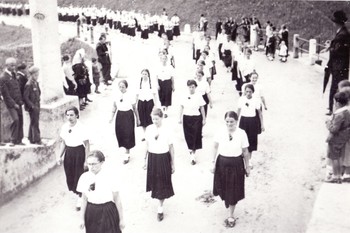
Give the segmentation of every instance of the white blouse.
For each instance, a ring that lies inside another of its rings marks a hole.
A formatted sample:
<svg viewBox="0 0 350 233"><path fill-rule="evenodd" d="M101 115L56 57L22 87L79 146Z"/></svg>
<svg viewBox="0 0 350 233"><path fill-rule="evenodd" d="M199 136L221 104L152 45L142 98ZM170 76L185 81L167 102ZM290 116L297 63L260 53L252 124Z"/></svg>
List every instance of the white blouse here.
<svg viewBox="0 0 350 233"><path fill-rule="evenodd" d="M148 152L153 153L160 154L165 153L169 151L169 146L173 144L171 130L162 126L158 128L156 125L152 124L153 125L149 125L146 129L145 136L146 141L148 145Z"/></svg>
<svg viewBox="0 0 350 233"><path fill-rule="evenodd" d="M88 140L88 138L89 138L86 130L79 120L78 119L75 125L71 127L67 121L61 128L60 136L64 141L66 146L72 147L76 147L82 145L84 145L84 141Z"/></svg>
<svg viewBox="0 0 350 233"><path fill-rule="evenodd" d="M163 64L160 65L157 72L157 75L156 75L159 80L163 80L161 81L172 79L170 78L174 77L174 69L170 64L170 59L168 56L168 60L166 65L164 67Z"/></svg>
<svg viewBox="0 0 350 233"><path fill-rule="evenodd" d="M231 134L226 130L228 129L220 130L214 137L214 142L218 143L218 154L219 154L226 157L237 157L241 155L242 155L242 149L245 148L249 147L249 143L246 132L243 130L237 127L235 131Z"/></svg>
<svg viewBox="0 0 350 233"><path fill-rule="evenodd" d="M142 80L142 83L138 86L139 88L137 91L137 96L138 100L144 101L148 101L154 98L154 94L158 93L157 92L157 87L155 83L153 83L149 78L148 81Z"/></svg>
<svg viewBox="0 0 350 233"><path fill-rule="evenodd" d="M256 115L256 110L259 109L260 109L260 101L255 97L251 97L253 98L249 99L245 96L241 96L238 101L238 108L241 109L240 115L246 117L255 117Z"/></svg>
<svg viewBox="0 0 350 233"><path fill-rule="evenodd" d="M201 81L200 81L197 79L194 80L198 83L197 84L196 93L197 93L203 96L204 95L211 92L209 84L205 79L203 76Z"/></svg>
<svg viewBox="0 0 350 233"><path fill-rule="evenodd" d="M117 107L117 111L127 111L132 110L132 104L133 106L136 102L136 98L127 91L124 93L123 93L119 91L115 96L115 100L114 102Z"/></svg>
<svg viewBox="0 0 350 233"><path fill-rule="evenodd" d="M86 195L88 202L96 204L102 204L113 200L113 192L119 192L119 185L114 174L108 170L103 168L103 164L99 173L95 174L89 171L82 174L79 179L77 187L77 191L82 193ZM93 191L93 183L95 187Z"/></svg>
<svg viewBox="0 0 350 233"><path fill-rule="evenodd" d="M197 93L191 94L183 95L181 102L181 106L183 106L183 115L192 116L197 116L201 115L200 111L200 107L205 105L206 104L201 94Z"/></svg>

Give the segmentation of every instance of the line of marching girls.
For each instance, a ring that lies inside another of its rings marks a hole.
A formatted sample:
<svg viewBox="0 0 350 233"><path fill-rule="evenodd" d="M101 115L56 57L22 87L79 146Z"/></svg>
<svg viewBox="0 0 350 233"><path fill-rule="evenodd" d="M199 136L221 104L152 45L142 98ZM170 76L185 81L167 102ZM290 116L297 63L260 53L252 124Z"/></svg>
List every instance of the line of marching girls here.
<svg viewBox="0 0 350 233"><path fill-rule="evenodd" d="M203 130L211 110L219 100L217 96L212 96L211 89L216 79L228 77L236 82L237 91L240 96L237 111L227 111L223 117L222 126L214 135L212 150L213 194L223 200L228 211L228 215L224 222L226 227L234 227L237 219L234 212L236 204L245 197L245 179L250 173L252 152L256 151L258 146L258 136L264 129L263 116L262 111L267 109L262 89L258 81L259 76L255 69L254 61L251 57L252 51L239 41L232 41L230 36L225 35L225 40L214 41L204 30L208 25L202 14L193 40L193 73L189 74L186 82L187 90L179 99L180 111L174 116L179 124L165 124L170 118L168 109L173 107L173 96L175 92L176 72L177 67L170 38L165 26L160 37L159 47L154 52L155 66L141 69L135 91L131 89L127 80L120 80L111 105L110 123L113 123L118 146L125 149L122 160L125 165L134 159L131 152L139 144L145 144L144 159L144 169L146 169L146 192L151 192L151 197L158 200L157 220L161 221L166 217L164 209L165 200L175 195L175 189L172 182L172 175L175 171L175 160L177 153L174 143L173 128L181 127L188 150L189 164L197 165L197 151L202 149ZM100 150L90 151L89 137L85 127L79 120L79 109L72 107L64 111L68 121L62 127L60 135L61 139L61 148L58 154L58 164L63 163L69 190L78 195L77 210L81 211L81 228L85 228L87 233L98 232L122 232L125 225L122 203L119 195L120 185L111 177L115 175L104 166L105 156ZM136 127L142 127L143 136L140 142L136 142L135 131ZM225 72L217 78L217 66L225 66ZM101 56L109 56L108 48L99 48ZM106 37L103 33L99 39L102 45L105 41ZM78 64L84 62L80 55ZM221 42L219 53L216 52ZM164 9L162 15L167 16ZM82 96L82 101L87 97Z"/></svg>

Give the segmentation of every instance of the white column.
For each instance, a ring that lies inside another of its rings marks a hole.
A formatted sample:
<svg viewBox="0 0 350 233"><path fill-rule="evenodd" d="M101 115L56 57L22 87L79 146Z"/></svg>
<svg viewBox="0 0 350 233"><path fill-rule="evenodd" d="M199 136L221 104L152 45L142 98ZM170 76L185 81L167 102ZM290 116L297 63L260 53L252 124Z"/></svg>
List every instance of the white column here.
<svg viewBox="0 0 350 233"><path fill-rule="evenodd" d="M43 104L47 104L63 97L61 61L60 45L58 27L57 0L29 0L30 8L30 13L32 36L33 52L34 64L40 68L40 83L42 92L41 96Z"/></svg>
<svg viewBox="0 0 350 233"><path fill-rule="evenodd" d="M310 65L314 65L315 63L317 52L317 43L316 39L310 39L309 42L309 59Z"/></svg>

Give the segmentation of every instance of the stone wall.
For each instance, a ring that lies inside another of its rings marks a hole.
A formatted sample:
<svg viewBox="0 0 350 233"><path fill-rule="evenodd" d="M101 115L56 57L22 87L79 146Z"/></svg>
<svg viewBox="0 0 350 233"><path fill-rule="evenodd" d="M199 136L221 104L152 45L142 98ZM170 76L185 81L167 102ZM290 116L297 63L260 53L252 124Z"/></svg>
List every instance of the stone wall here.
<svg viewBox="0 0 350 233"><path fill-rule="evenodd" d="M5 146L0 148L0 205L3 204L11 199L20 191L45 174L56 165L56 151L58 150L59 144L56 140L49 140L46 146L33 145L10 147Z"/></svg>

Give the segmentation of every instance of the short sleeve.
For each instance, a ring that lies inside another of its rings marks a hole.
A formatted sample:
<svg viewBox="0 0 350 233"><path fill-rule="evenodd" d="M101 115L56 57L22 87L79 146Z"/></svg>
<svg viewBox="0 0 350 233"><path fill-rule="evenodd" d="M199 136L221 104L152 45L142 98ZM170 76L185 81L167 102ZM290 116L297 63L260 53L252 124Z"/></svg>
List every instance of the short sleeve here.
<svg viewBox="0 0 350 233"><path fill-rule="evenodd" d="M246 148L249 147L249 143L247 135L245 131L243 130L241 130L241 146L242 148Z"/></svg>
<svg viewBox="0 0 350 233"><path fill-rule="evenodd" d="M240 98L239 98L237 106L238 109L242 109L243 105L244 107L244 102L242 97Z"/></svg>
<svg viewBox="0 0 350 233"><path fill-rule="evenodd" d="M77 187L76 189L78 192L85 193L88 191L86 187L87 187L87 180L86 173L83 173L80 177L78 181Z"/></svg>
<svg viewBox="0 0 350 233"><path fill-rule="evenodd" d="M202 96L198 95L197 96L197 101L199 106L204 106L206 104Z"/></svg>

